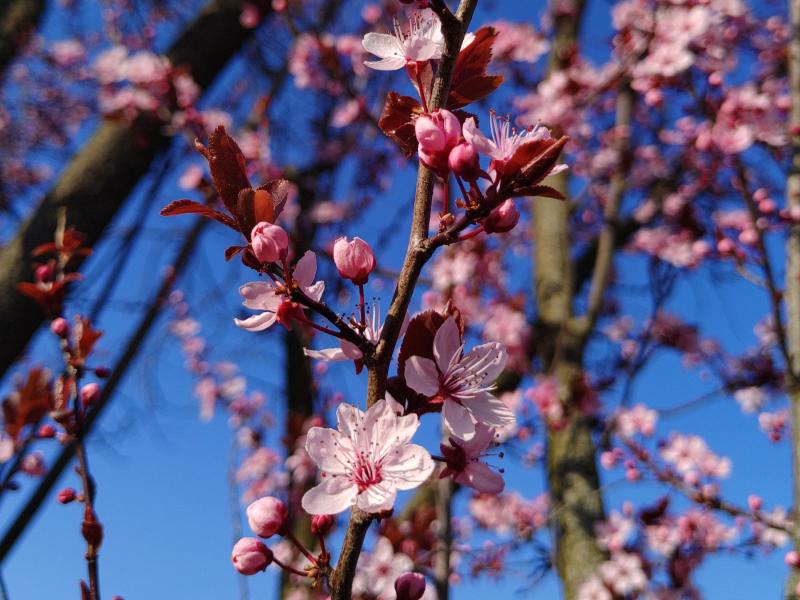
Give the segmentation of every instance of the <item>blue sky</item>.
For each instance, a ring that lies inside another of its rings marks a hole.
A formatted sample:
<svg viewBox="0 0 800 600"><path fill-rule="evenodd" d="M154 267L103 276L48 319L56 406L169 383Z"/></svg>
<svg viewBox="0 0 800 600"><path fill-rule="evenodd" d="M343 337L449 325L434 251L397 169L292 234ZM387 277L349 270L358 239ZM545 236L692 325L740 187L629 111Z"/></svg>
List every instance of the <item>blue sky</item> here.
<svg viewBox="0 0 800 600"><path fill-rule="evenodd" d="M178 346L168 338L163 318L88 444L92 470L98 482L97 509L106 531L99 559L104 599L118 593L127 600L188 598L217 599L238 597L236 577L228 559L232 542L230 501L226 475L231 436L223 415L206 424L199 422L190 377L184 372ZM239 359L255 386L267 393L277 415L281 414L281 372L275 332L257 336L236 330L229 320L239 311L238 284L250 278L240 265L223 263L221 250L231 242L231 233L213 225L207 232L192 268L179 285L191 299L203 298L216 289L211 301L192 306L213 346L215 359ZM769 444L753 417L743 415L728 397L662 422L659 434L672 430L702 434L717 453L734 458L733 477L722 486L725 494L740 503L756 488L768 505L789 503L790 493L788 446ZM79 505L60 506L52 499L46 505L1 569L12 600L77 597L77 581L85 574ZM137 317L127 301L148 298L159 283L158 276L191 219L162 219L155 214L161 205L184 194L174 186L179 170L154 198L144 197L145 181L116 223L105 248L112 248L121 231L135 219L141 205L146 208L145 232L120 280L114 301L102 317L101 357L111 362ZM712 284L703 270L683 280L669 306L729 348L740 351L755 344L751 326L766 310L762 295L743 283ZM701 570L697 578L709 598L744 599L778 597L785 573L781 552L751 561L731 556L713 557ZM638 381L633 398L659 408L675 405L708 389L695 373L682 370L678 357L665 353L652 363ZM484 598L489 593L511 598L525 585L522 579L506 578L499 582L482 579L455 588L454 599ZM399 198L408 198L414 172L408 171L362 218L363 223L377 222L389 204L393 215ZM656 498L659 490L648 484L639 486L609 485L606 507L618 509L623 499L646 502ZM495 2L476 14L475 24L500 16L529 18L542 4ZM542 472L509 466L508 487L532 496L544 490ZM593 0L584 34L588 43L606 39L608 3ZM350 401L357 401L365 385L365 377L355 378L347 367L333 371ZM276 598L276 579L273 574L249 578L251 598ZM407 226L404 221L385 250L384 266L399 267ZM57 364L57 348L48 334L38 336L33 353L39 362ZM624 258L621 267L626 282L644 282L645 272L641 259ZM560 598L553 575L523 597ZM0 510L6 523L27 494L5 494ZM649 307L640 297L624 300L631 314L646 315ZM420 441L435 449L437 436L429 416ZM106 259L102 248L87 266L90 273ZM85 309L91 289L75 302L74 309ZM236 64L228 73L227 82L244 75ZM78 486L75 474L64 475L62 485ZM368 241L375 241L379 227L363 230ZM386 306L390 292L373 289ZM603 483L613 483L616 472Z"/></svg>

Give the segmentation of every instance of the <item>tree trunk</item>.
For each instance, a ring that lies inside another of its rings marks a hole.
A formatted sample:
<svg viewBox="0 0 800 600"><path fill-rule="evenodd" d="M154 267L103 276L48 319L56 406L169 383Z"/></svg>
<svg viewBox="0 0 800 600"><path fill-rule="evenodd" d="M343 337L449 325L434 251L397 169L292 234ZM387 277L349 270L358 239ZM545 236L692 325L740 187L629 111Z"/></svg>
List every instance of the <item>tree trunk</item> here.
<svg viewBox="0 0 800 600"><path fill-rule="evenodd" d="M171 142L158 125L141 125L129 127L116 123L107 122L102 124L80 152L64 170L58 181L32 215L20 228L13 239L0 252L0 330L5 335L0 349L0 377L4 374L23 351L45 316L36 304L17 290L17 283L33 280L30 252L34 247L53 240L58 210L64 206L67 210L67 223L88 236L88 245L94 245L142 176L146 174L157 154ZM238 0L213 0L187 28L167 54L173 65L187 67L201 88L207 88L254 30L242 27L239 20L242 3Z"/></svg>

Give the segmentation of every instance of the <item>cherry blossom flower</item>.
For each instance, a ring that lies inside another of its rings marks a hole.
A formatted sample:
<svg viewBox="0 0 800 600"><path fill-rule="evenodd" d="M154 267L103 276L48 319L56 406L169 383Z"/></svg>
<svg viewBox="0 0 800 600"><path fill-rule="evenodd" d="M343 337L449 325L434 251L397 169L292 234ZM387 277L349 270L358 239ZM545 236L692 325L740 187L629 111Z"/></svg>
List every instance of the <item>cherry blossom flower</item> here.
<svg viewBox="0 0 800 600"><path fill-rule="evenodd" d="M285 290L269 282L248 282L240 288L240 293L244 299L243 304L247 308L263 311L246 319L234 319L235 324L240 328L255 332L264 330L270 327L277 321L285 325L291 325L282 319L281 310L292 304L285 294ZM316 274L316 255L308 250L297 263L293 273L293 279L307 296L316 301L321 299L325 285L323 281L313 282Z"/></svg>
<svg viewBox="0 0 800 600"><path fill-rule="evenodd" d="M403 553L395 553L391 541L385 537L380 537L371 553L365 552L360 555L352 590L357 594L369 594L382 600L393 600L397 597L394 585L395 581L400 575L413 569L413 562L410 557Z"/></svg>
<svg viewBox="0 0 800 600"><path fill-rule="evenodd" d="M577 592L576 600L612 600L612 596L606 587L598 577L594 576L581 585Z"/></svg>
<svg viewBox="0 0 800 600"><path fill-rule="evenodd" d="M500 343L493 342L476 346L467 355L463 354L464 345L457 325L453 317L449 317L434 335L433 350L435 361L419 356L413 356L406 361L405 375L407 384L414 390L429 397L441 396L443 404L442 411L444 425L457 437L467 441L476 434L476 422L500 428L514 422L515 416L505 403L490 392L494 382L505 366L507 356L504 348Z"/></svg>
<svg viewBox="0 0 800 600"><path fill-rule="evenodd" d="M729 475L731 468L731 460L724 457L719 457L710 450L703 439L695 435L686 436L675 433L670 439L668 445L661 450L662 459L673 464L678 472L690 481L697 475L718 478L723 478Z"/></svg>
<svg viewBox="0 0 800 600"><path fill-rule="evenodd" d="M613 589L616 594L623 596L644 590L649 580L642 567L642 562L639 555L622 552L613 555L611 560L603 563L599 570L602 580Z"/></svg>
<svg viewBox="0 0 800 600"><path fill-rule="evenodd" d="M394 25L394 33L367 33L362 40L362 44L365 50L381 59L376 61L365 61L365 65L376 70L396 70L404 68L408 62L421 62L441 58L444 47L444 39L442 34L440 21L432 11L426 10L413 14L409 20L409 26L407 31L403 31L396 19Z"/></svg>
<svg viewBox="0 0 800 600"><path fill-rule="evenodd" d="M391 400L380 400L364 412L344 402L337 409L337 430L315 427L307 433L306 450L321 469L322 482L303 495L302 506L309 514L336 514L353 505L368 513L375 513L392 508L398 491L415 488L427 479L434 467L431 457L423 447L409 443L419 426L418 416L414 415L399 416L395 411L397 403Z"/></svg>
<svg viewBox="0 0 800 600"><path fill-rule="evenodd" d="M623 438L632 438L637 434L641 434L645 436L651 436L654 432L657 419L657 415L656 411L649 409L643 404L638 404L629 409L622 408L618 412L616 418L616 430Z"/></svg>
<svg viewBox="0 0 800 600"><path fill-rule="evenodd" d="M449 438L450 445L441 444L441 449L446 461L446 467L439 477L453 476L455 482L474 489L479 492L494 494L500 493L504 488L504 481L501 475L493 470L485 463L479 459L486 455L486 451L492 444L495 437L495 430L480 423L475 423L475 434L470 440L466 441L453 437Z"/></svg>

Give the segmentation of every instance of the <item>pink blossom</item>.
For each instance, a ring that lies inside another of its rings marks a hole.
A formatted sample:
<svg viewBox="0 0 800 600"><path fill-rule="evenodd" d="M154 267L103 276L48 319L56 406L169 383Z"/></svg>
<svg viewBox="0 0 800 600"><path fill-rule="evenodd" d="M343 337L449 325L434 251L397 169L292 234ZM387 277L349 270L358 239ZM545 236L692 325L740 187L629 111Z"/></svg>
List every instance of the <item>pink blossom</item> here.
<svg viewBox="0 0 800 600"><path fill-rule="evenodd" d="M605 584L611 587L613 591L621 596L626 596L635 592L640 592L644 590L648 582L648 578L643 569L641 559L638 555L622 552L613 555L611 560L603 563L599 569L600 576Z"/></svg>
<svg viewBox="0 0 800 600"><path fill-rule="evenodd" d="M535 63L549 48L549 44L544 36L527 23L516 23L500 20L490 24L498 33L497 37L493 46L493 59L498 60L504 60L531 63Z"/></svg>
<svg viewBox="0 0 800 600"><path fill-rule="evenodd" d="M260 540L250 537L245 537L236 542L233 548L231 558L235 568L240 573L244 575L253 575L265 569L272 561L272 553Z"/></svg>
<svg viewBox="0 0 800 600"><path fill-rule="evenodd" d="M507 161L512 157L519 147L528 142L542 140L547 140L551 137L548 129L539 125L518 131L512 128L509 117L501 117L490 111L490 128L492 139L488 139L478 128L474 117L467 118L463 126L463 135L466 141L472 145L480 153L491 157L498 165Z"/></svg>
<svg viewBox="0 0 800 600"><path fill-rule="evenodd" d="M383 600L393 600L397 597L394 584L398 576L413 569L413 563L410 557L405 554L395 552L390 540L380 536L372 552L363 552L359 558L356 574L353 585L353 593L362 595L367 594Z"/></svg>
<svg viewBox="0 0 800 600"><path fill-rule="evenodd" d="M372 249L368 243L358 237L354 237L352 241L348 241L346 237L339 237L333 245L333 256L334 262L341 277L351 280L355 285L364 285L367 281L370 273L374 270L376 263Z"/></svg>
<svg viewBox="0 0 800 600"><path fill-rule="evenodd" d="M450 445L442 443L440 447L446 462L446 467L442 472L440 477L452 476L455 482L474 489L479 492L494 494L502 492L504 485L504 481L501 475L493 470L485 463L480 460L495 440L495 430L480 423L475 423L475 434L470 440L466 441L453 437L449 438Z"/></svg>
<svg viewBox="0 0 800 600"><path fill-rule="evenodd" d="M607 549L612 553L621 551L625 546L628 539L635 529L635 525L632 519L624 516L618 512L612 511L604 522L600 523L596 526L597 539L600 546Z"/></svg>
<svg viewBox="0 0 800 600"><path fill-rule="evenodd" d="M404 573L396 579L394 584L397 600L420 600L425 592L426 588L426 584L425 577L418 573Z"/></svg>
<svg viewBox="0 0 800 600"><path fill-rule="evenodd" d="M418 143L418 151L420 159L425 165L438 172L445 172L449 167L449 155L458 142L461 135L461 125L457 117L452 113L444 109L440 109L430 113L420 115L415 122L415 133Z"/></svg>
<svg viewBox="0 0 800 600"><path fill-rule="evenodd" d="M731 466L730 459L717 457L707 446L704 440L698 436L694 435L685 436L680 434L673 434L670 438L669 442L661 451L662 458L674 465L678 473L686 477L695 474L717 478L726 477L730 472Z"/></svg>
<svg viewBox="0 0 800 600"><path fill-rule="evenodd" d="M375 513L392 508L398 490L413 489L427 479L434 467L432 459L425 449L409 442L419 426L418 416L414 415L399 416L390 402L381 399L365 412L345 403L340 404L337 410L338 430L314 427L307 433L306 450L321 469L322 482L303 495L302 506L309 514L336 514L353 505L367 512Z"/></svg>
<svg viewBox="0 0 800 600"><path fill-rule="evenodd" d="M577 591L576 600L613 600L611 594L608 589L597 576L593 576L581 585Z"/></svg>
<svg viewBox="0 0 800 600"><path fill-rule="evenodd" d="M484 220L484 228L487 233L505 233L512 230L516 226L519 221L520 216L513 199L507 199L490 213L488 217Z"/></svg>
<svg viewBox="0 0 800 600"><path fill-rule="evenodd" d="M262 263L273 263L281 260L285 260L288 253L289 245L289 238L287 233L280 226L265 222L259 222L253 228L251 234L251 245L255 256Z"/></svg>
<svg viewBox="0 0 800 600"><path fill-rule="evenodd" d="M472 145L462 141L452 148L448 156L448 167L459 177L468 181L476 181L480 173L480 166L478 153Z"/></svg>
<svg viewBox="0 0 800 600"><path fill-rule="evenodd" d="M638 404L630 409L620 409L616 417L616 427L617 431L622 437L631 438L638 434L650 437L654 432L657 419L657 415L656 411L649 409L643 404Z"/></svg>
<svg viewBox="0 0 800 600"><path fill-rule="evenodd" d="M270 282L250 282L240 287L240 293L244 299L243 303L246 308L263 311L258 314L242 320L234 319L235 324L239 327L251 331L262 331L272 326L277 321L281 321L285 326L291 323L283 323L280 312L283 306L291 303L283 291ZM313 252L307 251L296 265L293 274L294 279L304 293L315 301L319 301L323 294L325 285L323 281L313 282L316 274L316 257Z"/></svg>
<svg viewBox="0 0 800 600"><path fill-rule="evenodd" d="M463 354L464 344L458 327L453 317L449 317L434 335L433 350L435 361L419 356L413 356L406 362L405 375L407 384L414 390L428 397L442 396L443 402L442 412L444 425L457 437L464 440L470 439L476 434L475 423L479 422L487 425L501 428L513 422L515 418L508 406L490 392L494 382L505 366L507 355L501 344L494 342L476 346L467 355Z"/></svg>
<svg viewBox="0 0 800 600"><path fill-rule="evenodd" d="M395 20L393 34L386 34L370 32L365 35L362 41L362 45L366 51L376 56L381 60L365 61L365 65L375 70L396 70L404 68L408 62L421 62L441 58L444 47L444 40L441 29L441 24L437 16L430 9L420 12L414 13L410 19L408 28L405 32Z"/></svg>

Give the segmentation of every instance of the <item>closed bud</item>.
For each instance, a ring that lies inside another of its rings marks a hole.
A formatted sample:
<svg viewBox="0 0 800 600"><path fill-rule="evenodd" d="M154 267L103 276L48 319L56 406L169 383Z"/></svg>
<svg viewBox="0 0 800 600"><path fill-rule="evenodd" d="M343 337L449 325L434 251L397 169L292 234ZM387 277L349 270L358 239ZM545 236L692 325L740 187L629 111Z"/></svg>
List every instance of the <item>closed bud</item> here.
<svg viewBox="0 0 800 600"><path fill-rule="evenodd" d="M313 515L311 522L311 531L314 536L325 536L331 529L335 523L335 519L333 515Z"/></svg>
<svg viewBox="0 0 800 600"><path fill-rule="evenodd" d="M246 510L249 524L251 528L259 537L268 538L277 533L282 529L288 516L288 512L286 506L280 499L273 497L265 497L257 500L250 504Z"/></svg>
<svg viewBox="0 0 800 600"><path fill-rule="evenodd" d="M62 338L67 338L70 332L70 327L69 323L66 319L62 317L58 317L51 322L50 327L51 332L58 336Z"/></svg>
<svg viewBox="0 0 800 600"><path fill-rule="evenodd" d="M255 256L260 263L272 263L285 259L288 253L289 241L288 234L279 226L265 222L258 222L251 231L251 245Z"/></svg>
<svg viewBox="0 0 800 600"><path fill-rule="evenodd" d="M425 577L418 573L405 573L396 579L395 584L395 588L397 600L419 600L424 594L426 587Z"/></svg>
<svg viewBox="0 0 800 600"><path fill-rule="evenodd" d="M81 402L84 407L88 407L99 399L101 390L99 384L93 382L83 386L80 391L80 396Z"/></svg>
<svg viewBox="0 0 800 600"><path fill-rule="evenodd" d="M68 487L59 491L57 497L57 501L62 504L66 504L70 503L76 499L76 492L72 487Z"/></svg>
<svg viewBox="0 0 800 600"><path fill-rule="evenodd" d="M448 169L448 160L450 152L458 143L461 135L461 125L457 117L452 113L442 108L429 114L420 115L415 122L415 132L418 143L418 150L420 159L426 166L439 173L445 173Z"/></svg>
<svg viewBox="0 0 800 600"><path fill-rule="evenodd" d="M513 201L514 200L508 199L494 209L484 221L484 228L487 233L504 233L509 231L515 227L519 221L520 215Z"/></svg>
<svg viewBox="0 0 800 600"><path fill-rule="evenodd" d="M480 166L478 153L472 145L462 140L449 152L448 162L449 168L458 176L468 181L475 181L478 177L480 173Z"/></svg>
<svg viewBox="0 0 800 600"><path fill-rule="evenodd" d="M35 278L37 282L50 282L54 278L55 272L51 265L41 265L35 269Z"/></svg>
<svg viewBox="0 0 800 600"><path fill-rule="evenodd" d="M785 556L784 560L786 565L796 569L800 569L800 554L796 551L789 551Z"/></svg>
<svg viewBox="0 0 800 600"><path fill-rule="evenodd" d="M356 236L351 242L345 237L339 237L333 245L333 254L334 262L340 275L358 285L366 284L370 273L374 270L376 263L372 249L368 243Z"/></svg>
<svg viewBox="0 0 800 600"><path fill-rule="evenodd" d="M96 367L94 370L95 375L100 378L107 378L110 376L111 372L109 368L101 366L102 367Z"/></svg>
<svg viewBox="0 0 800 600"><path fill-rule="evenodd" d="M238 572L244 575L253 575L265 569L273 560L273 552L263 544L260 540L250 537L246 537L240 539L233 547L231 558L234 566Z"/></svg>
<svg viewBox="0 0 800 600"><path fill-rule="evenodd" d="M56 431L54 427L49 424L45 424L40 427L37 433L37 437L44 439L49 439L55 437Z"/></svg>

